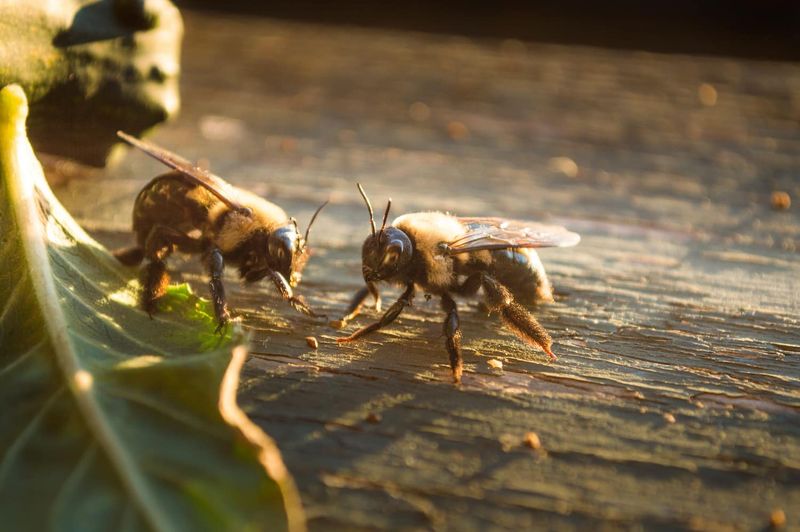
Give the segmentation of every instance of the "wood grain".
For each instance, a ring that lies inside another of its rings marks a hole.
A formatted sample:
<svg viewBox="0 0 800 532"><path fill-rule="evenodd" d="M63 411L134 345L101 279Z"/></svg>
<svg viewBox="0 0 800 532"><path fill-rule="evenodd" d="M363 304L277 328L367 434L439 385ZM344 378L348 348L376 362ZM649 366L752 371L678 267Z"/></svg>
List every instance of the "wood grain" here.
<svg viewBox="0 0 800 532"><path fill-rule="evenodd" d="M397 213L436 208L470 216L498 215L563 224L584 236L577 248L541 252L557 291L556 302L535 311L554 339L555 363L517 341L470 301L461 301L466 370L462 387L450 385L438 302L421 299L387 331L347 347L334 345L340 332L286 309L267 285L233 292L231 303L255 335L241 398L250 416L276 439L301 490L312 530L437 529L762 529L774 508L784 509L789 527L800 527L800 216L795 205L785 212L771 210L770 193L781 189L800 200L800 66L793 64L640 53L305 25L186 12L182 116L152 139L190 159L208 158L215 173L277 201L304 224L320 201L332 199L310 237L316 249L300 290L315 307L336 315L360 284L359 246L369 227L354 182L362 181L378 206L390 195ZM75 180L57 191L65 204L108 245L127 244L130 209L137 190L160 168L140 154L128 154L100 180ZM193 261L174 265L203 292L204 281ZM528 431L538 434L543 449L533 450L522 443ZM319 350L305 344L309 334L319 338ZM490 369L489 359L502 360L503 370Z"/></svg>

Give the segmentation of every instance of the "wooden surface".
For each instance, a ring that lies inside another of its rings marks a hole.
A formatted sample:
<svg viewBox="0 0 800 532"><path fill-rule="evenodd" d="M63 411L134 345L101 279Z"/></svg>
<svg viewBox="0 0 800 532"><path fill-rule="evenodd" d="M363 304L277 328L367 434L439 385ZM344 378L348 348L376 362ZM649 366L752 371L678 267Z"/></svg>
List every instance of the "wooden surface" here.
<svg viewBox="0 0 800 532"><path fill-rule="evenodd" d="M421 298L389 330L342 349L333 342L340 332L290 311L266 284L242 291L229 271L232 304L253 331L253 351L240 399L250 414L277 441L301 491L312 530L405 529L764 529L774 509L784 509L790 527L800 527L800 209L800 69L799 65L674 56L300 25L186 12L182 115L151 138L191 159L208 158L214 171L283 205L304 226L316 205L331 197L310 239L317 249L300 290L317 309L337 315L360 284L360 245L369 228L354 182L362 181L378 206L391 195L397 214L428 208L466 215L499 215L561 223L584 235L578 248L542 251L558 300L535 311L553 337L557 363L518 342L470 301L461 301L466 370L462 387L450 385L438 303ZM135 193L160 168L142 155L130 153L116 166L56 190L67 206L100 240L112 246L130 243L129 216ZM770 208L771 191L786 190L797 203L782 213ZM196 262L174 262L202 293L206 288ZM521 445L525 432L536 431L544 448L538 452ZM305 345L308 334L321 340L317 351ZM503 371L489 369L490 358L503 361Z"/></svg>

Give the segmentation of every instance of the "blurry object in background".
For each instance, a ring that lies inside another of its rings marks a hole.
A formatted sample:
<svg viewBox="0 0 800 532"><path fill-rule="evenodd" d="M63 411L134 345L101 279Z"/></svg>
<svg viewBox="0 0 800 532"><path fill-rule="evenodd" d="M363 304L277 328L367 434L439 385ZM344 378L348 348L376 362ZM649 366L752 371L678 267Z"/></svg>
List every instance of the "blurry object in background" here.
<svg viewBox="0 0 800 532"><path fill-rule="evenodd" d="M791 199L790 195L786 192L782 191L776 191L772 193L771 201L772 207L776 210L784 210L788 209L791 205Z"/></svg>
<svg viewBox="0 0 800 532"><path fill-rule="evenodd" d="M712 107L716 105L717 101L718 95L717 91L713 85L706 83L702 83L698 88L698 99L704 106L708 107Z"/></svg>
<svg viewBox="0 0 800 532"><path fill-rule="evenodd" d="M548 166L550 170L560 173L569 178L574 178L578 176L580 170L576 162L568 157L561 156L557 157L554 157L549 160Z"/></svg>
<svg viewBox="0 0 800 532"><path fill-rule="evenodd" d="M786 515L783 510L778 508L773 511L770 516L770 529L776 529L783 528L786 523Z"/></svg>
<svg viewBox="0 0 800 532"><path fill-rule="evenodd" d="M447 126L448 135L454 140L464 140L468 138L470 134L468 127L463 123L459 121L450 121Z"/></svg>
<svg viewBox="0 0 800 532"><path fill-rule="evenodd" d="M180 45L183 32L182 20L178 11L168 0L71 0L55 2L20 0L0 0L0 85L19 83L30 97L31 111L28 125L30 138L37 151L74 159L95 166L103 165L110 149L117 141L115 131L122 128L137 134L174 115L179 107L178 82Z"/></svg>
<svg viewBox="0 0 800 532"><path fill-rule="evenodd" d="M246 130L242 121L237 119L216 115L206 115L201 118L199 125L201 135L206 139L213 141L238 141L246 135Z"/></svg>

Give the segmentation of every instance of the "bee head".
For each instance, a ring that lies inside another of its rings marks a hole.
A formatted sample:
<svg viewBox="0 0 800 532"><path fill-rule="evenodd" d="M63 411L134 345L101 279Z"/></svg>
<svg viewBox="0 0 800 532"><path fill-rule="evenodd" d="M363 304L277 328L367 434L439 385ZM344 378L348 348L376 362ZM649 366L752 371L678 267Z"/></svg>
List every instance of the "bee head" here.
<svg viewBox="0 0 800 532"><path fill-rule="evenodd" d="M277 229L269 235L267 245L269 267L284 276L287 280L291 280L293 273L296 269L296 256L300 254L304 246L304 242L297 229L296 225L293 221L288 224Z"/></svg>
<svg viewBox="0 0 800 532"><path fill-rule="evenodd" d="M291 218L287 224L272 232L269 236L267 242L267 249L268 263L270 268L280 273L288 280L291 286L296 286L301 281L301 275L309 256L309 251L307 245L310 230L320 211L328 204L326 200L314 213L304 235L301 235L295 219Z"/></svg>
<svg viewBox="0 0 800 532"><path fill-rule="evenodd" d="M388 279L400 273L410 264L413 253L413 245L408 236L400 229L393 227L388 227L373 235L368 236L362 247L362 270L365 281L370 282Z"/></svg>
<svg viewBox="0 0 800 532"><path fill-rule="evenodd" d="M387 228L386 224L391 205L391 199L389 199L383 218L382 226L378 232L376 228L372 206L362 187L359 183L358 188L368 208L372 233L366 239L362 248L362 272L366 282L372 282L390 278L402 272L411 261L413 253L413 245L408 236L401 230L391 226Z"/></svg>

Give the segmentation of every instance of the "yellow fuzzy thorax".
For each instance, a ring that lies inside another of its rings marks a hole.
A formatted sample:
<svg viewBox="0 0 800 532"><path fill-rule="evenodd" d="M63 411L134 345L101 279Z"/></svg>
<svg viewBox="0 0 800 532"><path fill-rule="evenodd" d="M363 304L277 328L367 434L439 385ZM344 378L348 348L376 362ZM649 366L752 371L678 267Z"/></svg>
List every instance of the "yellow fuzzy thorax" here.
<svg viewBox="0 0 800 532"><path fill-rule="evenodd" d="M231 212L227 217L224 224L219 230L215 240L223 253L231 251L257 231L265 231L269 234L276 229L287 224L289 219L284 210L276 205L254 194L241 190L237 190L237 202L251 209L252 215L247 215L237 212ZM210 214L210 219L215 220L219 215L228 210L227 206L220 204Z"/></svg>
<svg viewBox="0 0 800 532"><path fill-rule="evenodd" d="M422 212L405 214L395 219L391 225L405 232L414 243L416 252L426 262L427 280L431 288L447 288L452 282L454 275L453 270L454 258L442 253L439 245L444 242L450 242L465 232L465 226L454 216L440 212Z"/></svg>

